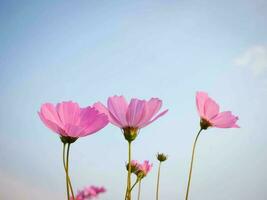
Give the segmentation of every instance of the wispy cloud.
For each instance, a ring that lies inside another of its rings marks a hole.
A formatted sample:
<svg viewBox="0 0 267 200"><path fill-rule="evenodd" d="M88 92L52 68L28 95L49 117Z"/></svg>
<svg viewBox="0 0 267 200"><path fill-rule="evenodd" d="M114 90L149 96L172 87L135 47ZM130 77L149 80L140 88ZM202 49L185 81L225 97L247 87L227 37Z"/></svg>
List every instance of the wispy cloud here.
<svg viewBox="0 0 267 200"><path fill-rule="evenodd" d="M251 69L255 76L256 75L260 75L267 72L267 46L263 45L259 45L248 48L247 50L246 50L234 60L234 64L237 66L247 67L247 68Z"/></svg>

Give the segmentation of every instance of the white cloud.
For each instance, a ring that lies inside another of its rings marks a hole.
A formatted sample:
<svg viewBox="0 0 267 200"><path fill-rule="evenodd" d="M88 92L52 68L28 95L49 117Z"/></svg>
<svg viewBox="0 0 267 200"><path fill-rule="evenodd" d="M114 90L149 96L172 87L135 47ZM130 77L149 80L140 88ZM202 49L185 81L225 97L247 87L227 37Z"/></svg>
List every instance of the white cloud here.
<svg viewBox="0 0 267 200"><path fill-rule="evenodd" d="M266 72L267 72L267 46L261 45L257 45L259 46L254 46L248 49L239 56L234 60L234 64L237 66L240 66L250 68L255 75L260 75Z"/></svg>

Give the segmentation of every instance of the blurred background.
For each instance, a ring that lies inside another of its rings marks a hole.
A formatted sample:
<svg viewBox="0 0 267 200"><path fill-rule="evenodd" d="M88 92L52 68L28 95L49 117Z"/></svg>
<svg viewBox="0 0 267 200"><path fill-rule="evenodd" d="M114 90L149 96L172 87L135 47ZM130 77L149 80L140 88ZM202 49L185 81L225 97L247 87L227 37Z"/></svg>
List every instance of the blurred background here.
<svg viewBox="0 0 267 200"><path fill-rule="evenodd" d="M65 180L61 157L62 145L57 135L44 126L37 114L41 104L45 102L57 103L66 100L74 100L84 107L99 101L106 103L107 97L115 95L124 95L129 100L133 97L144 99L157 97L163 100L163 109L168 108L169 112L163 117L142 130L133 144L133 158L141 161L147 159L154 163L154 168L143 182L141 198L146 200L155 199L157 169L158 163L156 159L157 152L163 152L169 155L169 159L162 166L160 197L164 200L183 199L185 194L192 144L199 127L199 119L195 104L195 91L205 91L220 104L222 110L230 110L241 118L238 122L240 129L222 129L210 128L201 135L197 148L190 198L197 200L267 200L267 158L266 154L267 86L267 2L263 0L228 0L222 1L202 0L186 0L86 1L30 1L0 0L0 160L0 200L27 200L31 199L44 200L48 199L57 200L65 199ZM72 145L70 167L70 171L75 191L87 185L105 186L108 191L98 199L115 200L123 199L126 180L127 143L124 139L120 130L110 124L104 129L93 135L80 139Z"/></svg>

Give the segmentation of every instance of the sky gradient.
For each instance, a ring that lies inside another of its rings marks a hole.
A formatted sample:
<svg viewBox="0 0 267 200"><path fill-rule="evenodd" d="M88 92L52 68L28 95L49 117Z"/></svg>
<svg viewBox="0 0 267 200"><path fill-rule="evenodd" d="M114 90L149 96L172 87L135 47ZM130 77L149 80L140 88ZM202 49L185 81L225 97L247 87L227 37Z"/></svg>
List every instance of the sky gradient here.
<svg viewBox="0 0 267 200"><path fill-rule="evenodd" d="M185 194L192 144L199 127L199 119L195 104L195 91L205 91L220 104L222 110L230 110L241 118L238 122L240 129L209 129L202 134L198 142L190 196L192 200L267 200L267 173L266 125L267 115L267 4L264 0L202 1L192 0L186 1L164 0L122 1L4 1L0 1L0 99L0 200L11 200L47 199L56 200L65 199L65 181L61 157L62 145L57 135L43 125L37 114L41 104L45 102L57 103L66 100L74 100L84 107L99 101L106 103L107 97L115 95L123 95L129 100L133 97L144 99L157 97L163 100L163 108L170 109L166 115L142 130L133 145L133 158L141 161L147 159L154 163L154 169L143 182L142 199L149 200L155 198L157 160L155 156L157 152L163 152L169 155L168 161L162 165L161 188L160 195L162 200L183 199ZM99 199L108 200L119 200L123 198L126 176L125 163L127 159L127 144L118 128L109 125L98 133L78 140L72 147L71 154L70 170L75 190L91 184L105 186L109 191Z"/></svg>

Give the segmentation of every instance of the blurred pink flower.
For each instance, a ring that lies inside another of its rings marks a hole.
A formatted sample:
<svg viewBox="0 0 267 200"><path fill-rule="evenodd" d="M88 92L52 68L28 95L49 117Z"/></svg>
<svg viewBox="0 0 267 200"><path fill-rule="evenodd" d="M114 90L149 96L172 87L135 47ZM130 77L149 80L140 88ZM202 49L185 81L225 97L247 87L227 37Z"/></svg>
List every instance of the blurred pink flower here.
<svg viewBox="0 0 267 200"><path fill-rule="evenodd" d="M146 176L151 170L153 165L151 162L150 164L148 160L146 160L141 164L139 164L139 170L143 172L144 176Z"/></svg>
<svg viewBox="0 0 267 200"><path fill-rule="evenodd" d="M133 160L130 162L131 168L131 173L135 173L136 174L139 170L140 164L137 160ZM129 167L128 163L127 162L126 167L127 171Z"/></svg>
<svg viewBox="0 0 267 200"><path fill-rule="evenodd" d="M96 108L92 107L80 108L78 104L70 101L66 102L59 103L55 106L50 103L46 103L42 105L40 110L38 113L41 119L46 126L53 131L57 133L61 136L66 137L77 138L92 134L96 132L104 127L108 124L108 117L103 113L99 112Z"/></svg>
<svg viewBox="0 0 267 200"><path fill-rule="evenodd" d="M239 126L235 123L238 119L238 117L233 115L230 111L223 112L219 112L219 105L213 100L209 97L207 93L203 92L197 92L196 95L196 103L199 115L200 115L201 119L201 126L203 129L207 129L208 127L212 126L220 128L239 128Z"/></svg>
<svg viewBox="0 0 267 200"><path fill-rule="evenodd" d="M132 160L131 162L131 166L137 166L137 167L141 164L136 160Z"/></svg>
<svg viewBox="0 0 267 200"><path fill-rule="evenodd" d="M131 169L132 173L134 173L141 178L145 177L151 170L153 165L151 162L150 164L148 160L146 160L142 163L139 162L135 160L132 160L131 163Z"/></svg>
<svg viewBox="0 0 267 200"><path fill-rule="evenodd" d="M137 98L132 98L129 105L126 100L123 96L114 96L108 98L107 107L99 102L94 105L99 111L105 113L109 118L109 120L112 124L121 128L125 128L129 127L137 129L143 128L165 114L169 110L165 110L157 115L162 105L162 101L157 98L151 98L149 101L136 99Z"/></svg>
<svg viewBox="0 0 267 200"><path fill-rule="evenodd" d="M78 192L75 198L75 200L90 200L94 198L96 198L100 195L99 194L107 192L105 191L107 190L103 187L90 186L86 187L83 190L79 191ZM73 200L73 198L71 199Z"/></svg>

